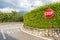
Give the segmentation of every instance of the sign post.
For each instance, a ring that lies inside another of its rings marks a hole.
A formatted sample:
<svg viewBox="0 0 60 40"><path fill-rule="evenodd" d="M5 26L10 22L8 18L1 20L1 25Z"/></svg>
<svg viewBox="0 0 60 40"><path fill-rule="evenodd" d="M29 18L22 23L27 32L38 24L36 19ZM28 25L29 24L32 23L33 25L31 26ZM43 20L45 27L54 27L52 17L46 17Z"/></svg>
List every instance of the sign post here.
<svg viewBox="0 0 60 40"><path fill-rule="evenodd" d="M50 24L50 20L49 22L50 18L52 18L54 15L54 11L51 9L47 9L46 11L45 9L44 16L47 20L48 18L48 36L50 36L50 28L51 30Z"/></svg>

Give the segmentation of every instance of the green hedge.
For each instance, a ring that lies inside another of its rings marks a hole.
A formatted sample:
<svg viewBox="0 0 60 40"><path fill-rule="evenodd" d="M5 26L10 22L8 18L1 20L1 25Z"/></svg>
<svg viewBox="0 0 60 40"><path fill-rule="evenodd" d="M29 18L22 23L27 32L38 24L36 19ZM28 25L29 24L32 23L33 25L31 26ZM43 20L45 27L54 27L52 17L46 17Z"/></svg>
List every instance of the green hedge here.
<svg viewBox="0 0 60 40"><path fill-rule="evenodd" d="M50 8L54 10L54 16L49 20L50 22L50 26L53 28L60 28L60 3L51 3L53 4L49 4L47 5L41 6L29 12L24 15L24 25L27 26L28 26L36 28L48 28L49 27L48 22L48 21L44 16L44 10L48 9L49 8Z"/></svg>

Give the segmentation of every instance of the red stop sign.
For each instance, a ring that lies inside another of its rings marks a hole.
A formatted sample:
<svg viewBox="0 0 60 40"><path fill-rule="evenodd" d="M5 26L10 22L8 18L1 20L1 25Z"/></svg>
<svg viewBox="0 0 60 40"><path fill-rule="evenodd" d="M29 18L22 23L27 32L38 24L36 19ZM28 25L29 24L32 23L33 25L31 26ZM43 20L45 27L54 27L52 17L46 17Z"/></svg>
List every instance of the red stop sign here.
<svg viewBox="0 0 60 40"><path fill-rule="evenodd" d="M52 9L49 9L45 10L44 14L45 18L47 18L48 19L53 17L54 15L54 11Z"/></svg>

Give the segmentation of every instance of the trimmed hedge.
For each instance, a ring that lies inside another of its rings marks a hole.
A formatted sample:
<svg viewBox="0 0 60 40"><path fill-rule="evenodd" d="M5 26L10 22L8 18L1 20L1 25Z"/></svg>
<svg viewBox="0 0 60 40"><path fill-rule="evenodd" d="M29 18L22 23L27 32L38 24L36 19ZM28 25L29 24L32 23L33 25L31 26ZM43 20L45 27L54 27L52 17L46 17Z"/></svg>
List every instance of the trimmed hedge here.
<svg viewBox="0 0 60 40"><path fill-rule="evenodd" d="M44 10L48 9L49 8L50 8L54 10L54 15L50 20L49 19L51 28L60 28L60 3L51 3L53 4L49 4L47 5L41 6L29 12L24 15L24 25L27 26L28 26L36 28L48 28L49 24L48 26L48 21L44 16Z"/></svg>

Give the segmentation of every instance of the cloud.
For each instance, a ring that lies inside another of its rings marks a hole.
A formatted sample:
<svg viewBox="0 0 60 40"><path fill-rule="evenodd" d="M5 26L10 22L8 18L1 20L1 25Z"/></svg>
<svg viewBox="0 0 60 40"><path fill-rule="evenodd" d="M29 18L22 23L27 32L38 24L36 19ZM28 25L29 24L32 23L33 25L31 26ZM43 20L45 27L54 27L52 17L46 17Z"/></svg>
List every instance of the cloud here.
<svg viewBox="0 0 60 40"><path fill-rule="evenodd" d="M4 8L0 8L0 12L6 12L11 13L13 11L19 12L19 10L10 8L8 7Z"/></svg>
<svg viewBox="0 0 60 40"><path fill-rule="evenodd" d="M3 3L2 4L7 5L3 8L4 10L8 10L9 9L10 10L10 8L13 8L13 10L16 10L16 9L21 11L30 11L30 10L33 10L35 8L39 7L38 7L46 4L53 3L53 2L59 2L60 0L0 0L1 1L5 2L6 4ZM7 7L9 7L8 9ZM1 8L0 10L2 10ZM1 3L1 2L0 2ZM1 4L0 5L1 5ZM12 10L12 9L11 9Z"/></svg>
<svg viewBox="0 0 60 40"><path fill-rule="evenodd" d="M55 2L60 2L60 0L46 0L46 4L48 2L52 3Z"/></svg>
<svg viewBox="0 0 60 40"><path fill-rule="evenodd" d="M33 8L35 6L40 6L44 4L39 0L30 1L32 0L28 1L30 0L23 1L25 0L21 1L21 3L19 3L21 7L22 4L22 6L31 7L33 4ZM30 3L29 4L29 2L30 2ZM33 2L33 3L32 4L32 2Z"/></svg>
<svg viewBox="0 0 60 40"><path fill-rule="evenodd" d="M4 2L9 3L13 5L17 5L16 4L17 1L13 0L3 0Z"/></svg>
<svg viewBox="0 0 60 40"><path fill-rule="evenodd" d="M42 1L34 1L36 2L32 5L37 6L42 6L43 5Z"/></svg>
<svg viewBox="0 0 60 40"><path fill-rule="evenodd" d="M26 9L28 11L33 9L39 6L42 6L43 5L42 1L38 0L22 0L21 3L18 4L20 7Z"/></svg>
<svg viewBox="0 0 60 40"><path fill-rule="evenodd" d="M52 0L52 2L59 2L60 0Z"/></svg>

